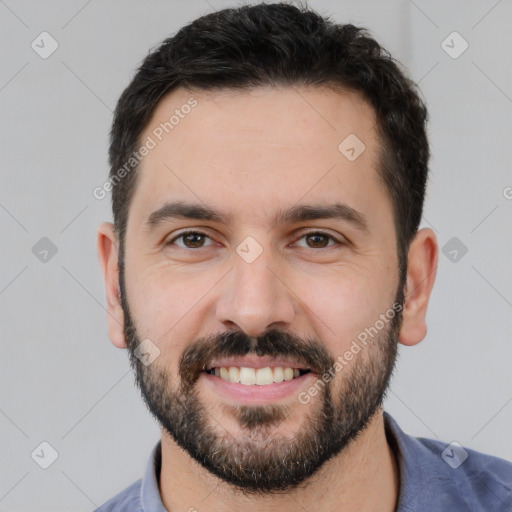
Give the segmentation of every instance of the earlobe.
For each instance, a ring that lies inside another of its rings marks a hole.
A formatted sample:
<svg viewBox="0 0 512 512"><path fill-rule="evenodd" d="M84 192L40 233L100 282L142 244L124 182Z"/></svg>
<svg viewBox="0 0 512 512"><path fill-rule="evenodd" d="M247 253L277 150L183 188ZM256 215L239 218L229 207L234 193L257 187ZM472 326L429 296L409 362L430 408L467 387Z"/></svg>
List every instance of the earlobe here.
<svg viewBox="0 0 512 512"><path fill-rule="evenodd" d="M438 260L438 246L436 236L430 228L422 228L416 235L410 245L408 256L407 283L406 288L402 324L399 336L399 342L404 345L414 345L423 340L427 333L426 316L428 303L435 279Z"/></svg>
<svg viewBox="0 0 512 512"><path fill-rule="evenodd" d="M114 345L119 348L126 348L126 342L124 334L124 314L121 305L121 298L119 286L118 245L113 224L105 222L98 227L97 242L97 248L99 261L103 274L106 292L107 306L107 319L109 338Z"/></svg>

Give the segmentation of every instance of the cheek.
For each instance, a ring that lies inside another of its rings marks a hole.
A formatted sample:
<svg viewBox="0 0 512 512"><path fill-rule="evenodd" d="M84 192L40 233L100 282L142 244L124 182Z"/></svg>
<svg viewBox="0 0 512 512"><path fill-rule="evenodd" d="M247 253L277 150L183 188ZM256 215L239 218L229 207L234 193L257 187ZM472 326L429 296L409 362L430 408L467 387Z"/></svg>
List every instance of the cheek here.
<svg viewBox="0 0 512 512"><path fill-rule="evenodd" d="M389 292L391 285L386 282L376 286L377 278L368 274L352 273L348 272L332 273L328 276L302 276L292 287L304 305L303 311L315 325L315 330L327 346L332 355L336 356L343 353L364 329L374 325L381 315L391 307L392 298Z"/></svg>
<svg viewBox="0 0 512 512"><path fill-rule="evenodd" d="M186 279L172 270L155 266L140 274L132 273L136 276L129 284L127 291L131 313L134 319L138 334L141 340L148 338L158 346L161 352L160 361L166 361L166 367L174 373L177 371L179 358L196 334L196 329L200 328L197 316L201 303L201 298L205 296L214 283L208 276L200 275L190 276Z"/></svg>

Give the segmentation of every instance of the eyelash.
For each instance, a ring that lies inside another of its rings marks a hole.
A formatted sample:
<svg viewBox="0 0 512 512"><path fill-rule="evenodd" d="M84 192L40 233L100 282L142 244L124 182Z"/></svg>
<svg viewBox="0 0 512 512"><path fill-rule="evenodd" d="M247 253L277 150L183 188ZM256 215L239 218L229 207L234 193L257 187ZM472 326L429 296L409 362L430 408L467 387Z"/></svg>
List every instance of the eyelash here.
<svg viewBox="0 0 512 512"><path fill-rule="evenodd" d="M309 235L315 235L317 234L322 235L337 243L336 244L325 246L327 247L315 248L308 248L313 250L326 249L335 245L345 245L341 241L337 239L330 234L320 230L316 230L304 233L298 240L299 240ZM181 233L175 237L170 240L166 245L171 245L177 240L187 236L191 234L206 237L212 239L207 234L200 231L190 230ZM203 249L207 247L206 246L195 248L184 247L178 246L182 249L195 250Z"/></svg>

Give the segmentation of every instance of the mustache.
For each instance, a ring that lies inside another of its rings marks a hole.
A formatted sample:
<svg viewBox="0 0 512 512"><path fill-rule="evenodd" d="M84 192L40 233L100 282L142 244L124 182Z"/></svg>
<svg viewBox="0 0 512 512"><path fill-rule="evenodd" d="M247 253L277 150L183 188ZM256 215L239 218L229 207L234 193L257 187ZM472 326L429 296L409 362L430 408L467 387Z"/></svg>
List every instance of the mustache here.
<svg viewBox="0 0 512 512"><path fill-rule="evenodd" d="M274 329L268 331L260 337L252 337L240 331L232 331L201 338L186 349L180 358L179 365L179 373L183 384L190 387L197 381L201 373L215 358L243 356L250 354L259 356L280 357L290 358L306 366L315 374L322 375L335 364L334 358L330 355L325 346L315 339L310 337L302 338L283 331Z"/></svg>

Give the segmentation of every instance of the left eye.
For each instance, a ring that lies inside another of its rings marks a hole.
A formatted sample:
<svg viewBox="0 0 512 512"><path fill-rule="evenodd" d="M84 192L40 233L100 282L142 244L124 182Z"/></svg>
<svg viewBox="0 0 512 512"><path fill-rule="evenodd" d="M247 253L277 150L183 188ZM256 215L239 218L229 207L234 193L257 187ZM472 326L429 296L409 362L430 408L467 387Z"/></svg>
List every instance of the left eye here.
<svg viewBox="0 0 512 512"><path fill-rule="evenodd" d="M338 241L328 234L323 232L310 232L306 233L299 238L299 240L306 239L309 246L306 247L315 249L328 247L329 246L335 245ZM335 243L329 245L329 241L333 241ZM312 243L314 245L311 245L308 243Z"/></svg>

